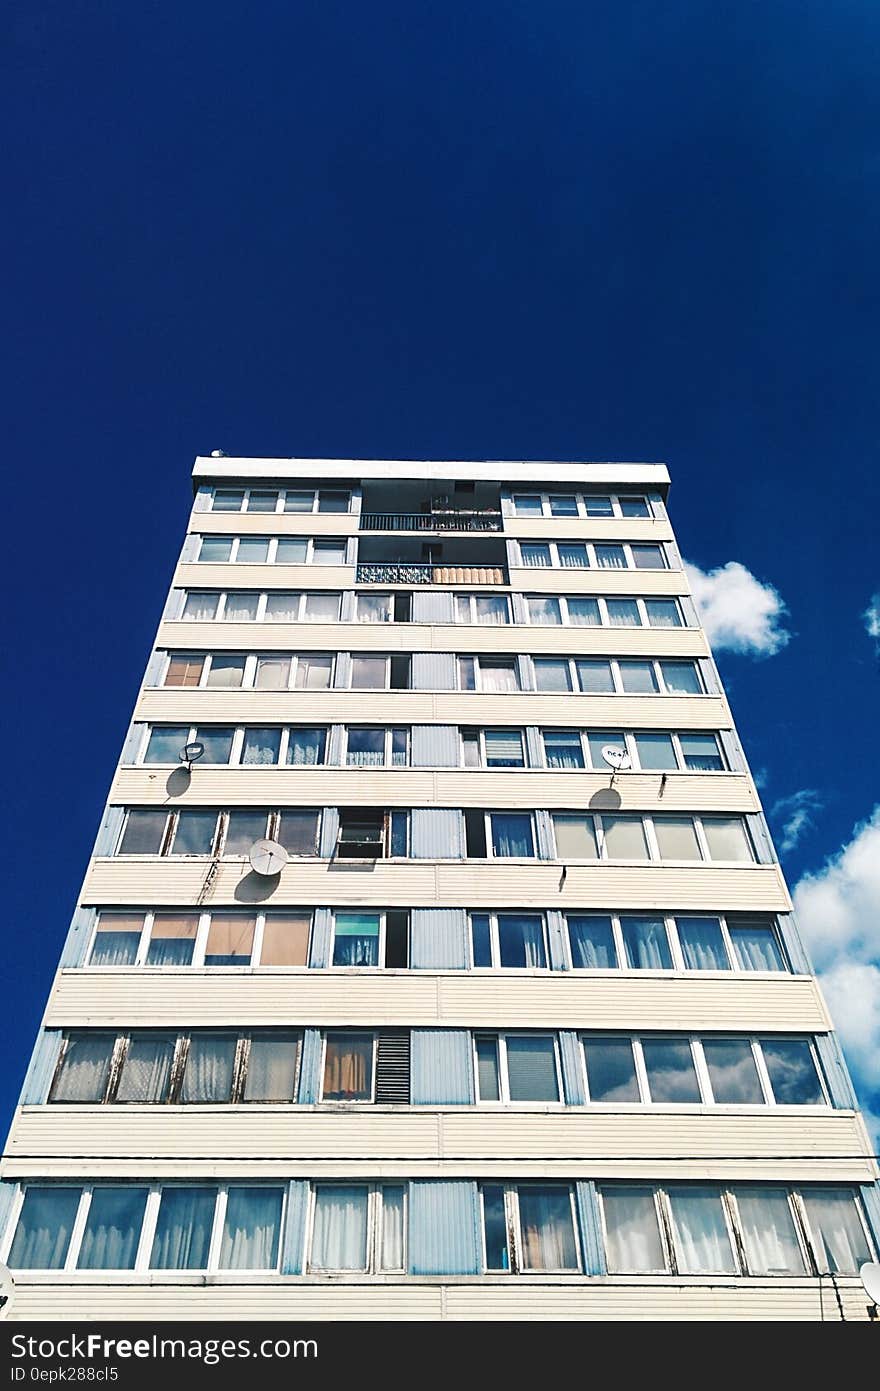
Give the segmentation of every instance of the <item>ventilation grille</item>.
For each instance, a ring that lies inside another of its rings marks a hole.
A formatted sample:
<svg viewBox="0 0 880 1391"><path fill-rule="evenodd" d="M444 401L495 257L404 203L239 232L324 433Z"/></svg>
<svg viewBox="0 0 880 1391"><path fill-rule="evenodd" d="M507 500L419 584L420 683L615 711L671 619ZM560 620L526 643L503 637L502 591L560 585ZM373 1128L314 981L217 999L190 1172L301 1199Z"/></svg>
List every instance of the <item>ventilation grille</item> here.
<svg viewBox="0 0 880 1391"><path fill-rule="evenodd" d="M398 1104L410 1104L410 1031L380 1032L377 1043L376 1072L376 1087L375 1098L377 1103Z"/></svg>

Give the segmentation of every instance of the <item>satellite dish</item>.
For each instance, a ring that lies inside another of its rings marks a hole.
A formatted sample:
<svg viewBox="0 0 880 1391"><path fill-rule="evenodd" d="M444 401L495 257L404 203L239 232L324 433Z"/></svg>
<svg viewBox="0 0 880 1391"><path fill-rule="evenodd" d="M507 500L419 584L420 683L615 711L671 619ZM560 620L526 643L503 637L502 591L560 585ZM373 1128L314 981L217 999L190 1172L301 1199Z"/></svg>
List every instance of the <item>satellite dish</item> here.
<svg viewBox="0 0 880 1391"><path fill-rule="evenodd" d="M288 861L288 854L284 847L277 842L269 839L259 839L252 845L249 854L249 862L254 872L265 877L269 877L279 874Z"/></svg>
<svg viewBox="0 0 880 1391"><path fill-rule="evenodd" d="M0 1320L10 1313L14 1299L15 1283L11 1272L7 1266L0 1262Z"/></svg>
<svg viewBox="0 0 880 1391"><path fill-rule="evenodd" d="M606 745L601 747L601 755L605 763L616 771L627 769L631 767L631 758L624 747L612 745Z"/></svg>
<svg viewBox="0 0 880 1391"><path fill-rule="evenodd" d="M188 768L194 762L202 757L205 751L204 743L197 741L185 745L179 752L179 758L181 762L185 762Z"/></svg>
<svg viewBox="0 0 880 1391"><path fill-rule="evenodd" d="M865 1291L874 1304L880 1304L880 1263L874 1262L867 1262L862 1265L859 1272Z"/></svg>

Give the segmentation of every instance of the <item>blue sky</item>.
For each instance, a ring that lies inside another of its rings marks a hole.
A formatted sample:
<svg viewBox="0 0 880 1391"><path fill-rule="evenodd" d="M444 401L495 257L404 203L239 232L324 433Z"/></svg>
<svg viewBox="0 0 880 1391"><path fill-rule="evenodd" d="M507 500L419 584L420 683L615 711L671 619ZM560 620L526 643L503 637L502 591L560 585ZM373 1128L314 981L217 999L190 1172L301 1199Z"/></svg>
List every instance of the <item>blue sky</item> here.
<svg viewBox="0 0 880 1391"><path fill-rule="evenodd" d="M854 0L781 0L724 7L680 0L420 3L111 4L12 0L0 97L13 139L5 175L4 485L7 523L6 753L7 993L0 1111L12 1110L184 529L195 452L324 456L667 460L673 475L671 510L684 555L708 577L700 584L736 718L817 954L842 1023L865 1103L880 1113L880 928L880 830L877 781L878 610L864 618L880 585L877 562L878 216L880 209L880 10Z"/></svg>

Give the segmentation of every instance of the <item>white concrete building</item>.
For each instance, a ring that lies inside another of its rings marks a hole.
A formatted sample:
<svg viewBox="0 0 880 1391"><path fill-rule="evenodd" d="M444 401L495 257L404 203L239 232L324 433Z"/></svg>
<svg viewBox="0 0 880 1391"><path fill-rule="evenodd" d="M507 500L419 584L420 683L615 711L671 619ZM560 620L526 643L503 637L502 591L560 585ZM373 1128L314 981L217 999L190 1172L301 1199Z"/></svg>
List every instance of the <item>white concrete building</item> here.
<svg viewBox="0 0 880 1391"><path fill-rule="evenodd" d="M14 1318L865 1318L858 1268L880 1244L878 1173L826 1007L800 942L761 807L683 571L665 504L669 476L663 465L214 458L196 459L194 509L7 1145L0 1187L0 1252L18 1281ZM283 846L281 873L255 873L247 856L262 838ZM197 743L202 753L187 771L179 751Z"/></svg>

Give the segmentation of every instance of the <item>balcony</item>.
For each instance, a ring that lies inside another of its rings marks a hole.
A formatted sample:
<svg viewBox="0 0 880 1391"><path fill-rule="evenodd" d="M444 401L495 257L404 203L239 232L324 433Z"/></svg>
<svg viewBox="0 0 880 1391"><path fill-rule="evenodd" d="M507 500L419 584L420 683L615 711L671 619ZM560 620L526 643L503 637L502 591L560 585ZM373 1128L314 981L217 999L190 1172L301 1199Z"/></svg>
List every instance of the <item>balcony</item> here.
<svg viewBox="0 0 880 1391"><path fill-rule="evenodd" d="M497 532L502 530L501 512L489 509L483 511L450 509L446 510L435 510L413 513L375 512L361 514L360 525L361 531L405 532Z"/></svg>
<svg viewBox="0 0 880 1391"><path fill-rule="evenodd" d="M418 563L396 562L376 562L357 565L357 582L361 584L406 585L445 584L480 585L503 585L507 583L506 568L501 566L446 566Z"/></svg>
<svg viewBox="0 0 880 1391"><path fill-rule="evenodd" d="M358 543L357 582L361 584L408 585L504 585L508 583L505 544L501 537L475 537L451 536L431 541L423 541L411 535L394 537L362 534Z"/></svg>

